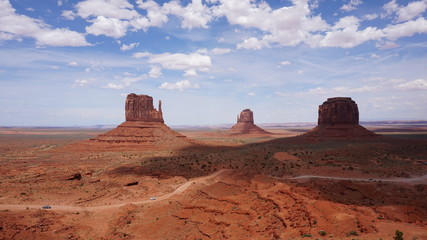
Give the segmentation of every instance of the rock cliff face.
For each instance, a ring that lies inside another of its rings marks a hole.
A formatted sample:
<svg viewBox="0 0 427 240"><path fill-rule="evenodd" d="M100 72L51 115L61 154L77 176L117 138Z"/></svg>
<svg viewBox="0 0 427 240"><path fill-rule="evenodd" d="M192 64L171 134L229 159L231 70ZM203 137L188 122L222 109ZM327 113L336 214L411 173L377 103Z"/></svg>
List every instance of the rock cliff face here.
<svg viewBox="0 0 427 240"><path fill-rule="evenodd" d="M134 150L139 151L150 151L180 148L190 146L193 142L180 133L174 131L164 124L162 113L161 101L160 100L158 110L153 107L153 97L146 95L137 95L133 93L127 96L125 106L125 115L126 121L115 128L106 133L98 135L97 137L86 141L83 145L89 145L90 149L94 149L112 151Z"/></svg>
<svg viewBox="0 0 427 240"><path fill-rule="evenodd" d="M137 95L132 93L127 96L126 100L125 109L125 113L126 121L132 121L155 122L159 122L164 123L161 106L161 102L159 99L159 110L156 110L153 105L153 97L146 95Z"/></svg>
<svg viewBox="0 0 427 240"><path fill-rule="evenodd" d="M374 133L359 125L359 113L357 104L349 97L336 97L332 98L328 98L323 104L319 106L318 113L318 126L303 135L310 138L327 139L353 139L360 138L364 139L379 136Z"/></svg>
<svg viewBox="0 0 427 240"><path fill-rule="evenodd" d="M237 116L237 123L241 122L246 123L250 123L254 124L253 112L249 109L244 109L240 114L240 116Z"/></svg>
<svg viewBox="0 0 427 240"><path fill-rule="evenodd" d="M261 134L265 135L267 134L271 134L271 133L255 125L254 122L253 112L249 109L244 109L237 117L237 122L229 131L233 134L241 135L252 134Z"/></svg>
<svg viewBox="0 0 427 240"><path fill-rule="evenodd" d="M318 115L318 125L331 124L359 124L359 113L357 104L350 98L346 97L336 97L334 98L328 98L323 104L319 106Z"/></svg>

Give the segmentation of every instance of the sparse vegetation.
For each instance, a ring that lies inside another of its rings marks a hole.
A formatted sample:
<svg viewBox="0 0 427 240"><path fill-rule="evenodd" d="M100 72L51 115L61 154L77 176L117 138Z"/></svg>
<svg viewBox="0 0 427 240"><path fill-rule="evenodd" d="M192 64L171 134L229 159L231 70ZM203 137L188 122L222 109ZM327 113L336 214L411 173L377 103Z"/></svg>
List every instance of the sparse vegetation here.
<svg viewBox="0 0 427 240"><path fill-rule="evenodd" d="M403 232L402 232L398 230L396 230L395 235L393 238L395 240L404 240L403 236Z"/></svg>
<svg viewBox="0 0 427 240"><path fill-rule="evenodd" d="M347 237L352 236L358 236L358 233L356 231L352 230L350 231L346 234Z"/></svg>

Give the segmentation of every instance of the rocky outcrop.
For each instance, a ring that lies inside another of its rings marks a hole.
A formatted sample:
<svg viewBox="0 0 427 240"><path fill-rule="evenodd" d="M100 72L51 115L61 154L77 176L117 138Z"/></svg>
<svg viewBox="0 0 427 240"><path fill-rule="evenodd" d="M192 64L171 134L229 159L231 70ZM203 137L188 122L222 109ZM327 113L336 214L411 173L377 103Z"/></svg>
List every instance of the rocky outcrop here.
<svg viewBox="0 0 427 240"><path fill-rule="evenodd" d="M155 122L159 122L164 123L161 106L161 102L159 99L159 110L156 110L153 105L153 97L146 95L137 95L132 93L127 96L126 100L125 109L125 113L126 121L132 121Z"/></svg>
<svg viewBox="0 0 427 240"><path fill-rule="evenodd" d="M357 104L349 97L335 97L333 98L328 98L323 104L319 106L318 113L318 126L303 135L304 136L312 138L325 139L349 139L362 138L364 139L379 136L374 133L359 125L359 113Z"/></svg>
<svg viewBox="0 0 427 240"><path fill-rule="evenodd" d="M237 123L250 123L254 124L253 112L249 109L245 109L240 113L240 117L238 114L237 119Z"/></svg>
<svg viewBox="0 0 427 240"><path fill-rule="evenodd" d="M318 113L318 125L337 124L359 124L359 113L357 104L349 97L336 97L334 98L328 98L323 104L319 106Z"/></svg>
<svg viewBox="0 0 427 240"><path fill-rule="evenodd" d="M92 150L96 149L101 151L106 150L110 151L137 150L137 151L146 150L152 151L166 149L173 149L187 147L193 144L193 142L181 134L171 129L165 124L163 119L161 101L159 101L158 110L153 107L153 97L146 95L137 95L133 93L127 96L125 106L125 115L126 121L121 124L107 133L101 134L96 137L85 142L84 145L90 145Z"/></svg>
<svg viewBox="0 0 427 240"><path fill-rule="evenodd" d="M254 122L253 112L249 109L244 109L237 117L237 122L229 131L233 134L243 135L252 134L260 134L264 135L271 134L271 133L255 125Z"/></svg>

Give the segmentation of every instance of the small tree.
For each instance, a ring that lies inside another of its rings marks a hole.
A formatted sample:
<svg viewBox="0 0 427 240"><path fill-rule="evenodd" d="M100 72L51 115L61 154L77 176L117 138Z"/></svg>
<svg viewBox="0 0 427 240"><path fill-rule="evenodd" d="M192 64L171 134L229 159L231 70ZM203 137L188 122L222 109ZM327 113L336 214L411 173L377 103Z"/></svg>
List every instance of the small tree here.
<svg viewBox="0 0 427 240"><path fill-rule="evenodd" d="M398 230L396 230L395 235L393 238L395 240L404 240L403 237L403 232L402 232Z"/></svg>

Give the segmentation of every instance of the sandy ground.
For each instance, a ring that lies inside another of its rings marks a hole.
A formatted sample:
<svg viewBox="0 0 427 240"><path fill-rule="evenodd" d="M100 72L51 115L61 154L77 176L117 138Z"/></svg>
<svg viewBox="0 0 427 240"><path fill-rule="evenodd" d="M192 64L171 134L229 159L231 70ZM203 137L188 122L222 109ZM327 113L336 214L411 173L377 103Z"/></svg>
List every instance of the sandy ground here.
<svg viewBox="0 0 427 240"><path fill-rule="evenodd" d="M205 144L171 151L142 149L121 151L79 151L75 149L64 147L94 136L101 132L80 130L7 129L0 132L0 239L393 239L396 230L402 231L405 239L427 239L427 139L421 132L398 132L392 137L383 137L370 140L320 141L295 137L299 131L282 129L271 129L276 134L269 136L230 136L220 131L180 131L185 135ZM50 205L52 209L41 209L45 205ZM381 131L386 131L386 126L381 126Z"/></svg>

